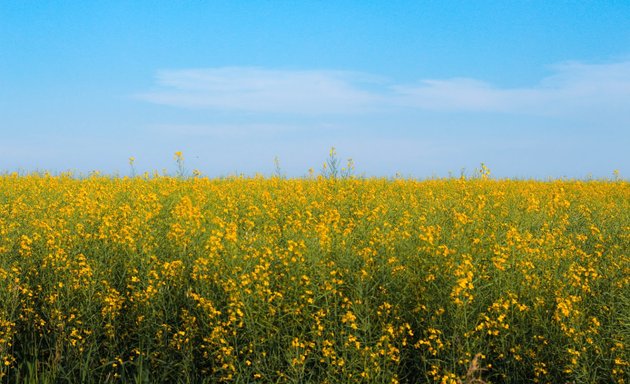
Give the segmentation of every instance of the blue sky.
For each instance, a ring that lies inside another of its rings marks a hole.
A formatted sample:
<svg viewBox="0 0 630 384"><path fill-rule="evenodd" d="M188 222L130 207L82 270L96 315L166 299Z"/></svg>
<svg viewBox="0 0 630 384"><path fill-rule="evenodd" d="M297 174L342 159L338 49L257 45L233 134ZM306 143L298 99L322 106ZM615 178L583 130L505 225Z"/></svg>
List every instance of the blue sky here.
<svg viewBox="0 0 630 384"><path fill-rule="evenodd" d="M318 171L333 145L342 159L353 157L358 173L380 176L404 175L417 177L458 175L463 167L469 174L484 161L498 177L609 177L615 169L627 178L630 165L630 1L208 1L5 1L0 2L0 171L27 170L129 172L128 157L135 157L137 171L174 169L173 152L183 151L187 169L198 169L207 175L273 173L275 156L288 176L305 175L311 167Z"/></svg>

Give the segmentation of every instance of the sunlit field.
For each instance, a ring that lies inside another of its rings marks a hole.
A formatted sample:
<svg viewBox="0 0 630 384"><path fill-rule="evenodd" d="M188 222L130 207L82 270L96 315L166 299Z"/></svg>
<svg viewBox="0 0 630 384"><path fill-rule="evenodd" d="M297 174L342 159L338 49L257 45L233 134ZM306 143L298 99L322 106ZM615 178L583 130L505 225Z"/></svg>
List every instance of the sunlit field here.
<svg viewBox="0 0 630 384"><path fill-rule="evenodd" d="M301 178L263 177L205 178L197 175L116 177L33 174L0 176L0 382L140 382L423 383L627 383L630 371L630 182L623 180L562 180L540 181L492 179L484 167L476 176L425 180L362 178L332 173Z"/></svg>

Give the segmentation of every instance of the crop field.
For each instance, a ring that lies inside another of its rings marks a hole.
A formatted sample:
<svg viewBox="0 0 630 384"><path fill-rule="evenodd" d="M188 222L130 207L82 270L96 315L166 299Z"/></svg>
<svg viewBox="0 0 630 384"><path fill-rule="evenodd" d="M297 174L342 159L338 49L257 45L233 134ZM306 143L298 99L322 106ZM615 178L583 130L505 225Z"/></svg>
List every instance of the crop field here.
<svg viewBox="0 0 630 384"><path fill-rule="evenodd" d="M232 177L222 178L151 176L119 177L33 174L0 176L0 382L142 382L419 383L629 383L630 367L630 182L623 180L496 180L485 176L420 180L343 177Z"/></svg>

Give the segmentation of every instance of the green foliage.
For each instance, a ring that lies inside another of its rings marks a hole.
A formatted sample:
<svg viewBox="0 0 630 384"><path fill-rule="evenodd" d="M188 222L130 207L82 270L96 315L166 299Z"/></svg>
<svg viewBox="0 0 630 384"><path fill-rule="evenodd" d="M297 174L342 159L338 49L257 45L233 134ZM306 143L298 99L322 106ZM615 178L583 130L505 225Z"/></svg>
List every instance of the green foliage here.
<svg viewBox="0 0 630 384"><path fill-rule="evenodd" d="M4 382L305 382L570 383L623 383L628 377L630 262L630 185L625 181L536 181L492 180L483 164L479 177L425 180L352 178L351 164L342 171L333 148L323 176L298 179L276 177L184 178L183 156L178 155L179 177L108 178L95 174L83 179L43 174L0 176L0 376Z"/></svg>

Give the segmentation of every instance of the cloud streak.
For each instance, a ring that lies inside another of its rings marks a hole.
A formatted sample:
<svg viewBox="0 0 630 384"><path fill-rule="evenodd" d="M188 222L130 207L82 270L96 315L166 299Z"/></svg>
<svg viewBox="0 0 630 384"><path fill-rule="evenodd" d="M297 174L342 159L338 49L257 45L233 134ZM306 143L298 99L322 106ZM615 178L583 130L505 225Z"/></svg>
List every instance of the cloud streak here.
<svg viewBox="0 0 630 384"><path fill-rule="evenodd" d="M318 114L323 113L352 113L365 110L383 101L380 94L363 89L363 84L375 82L374 78L365 74L337 71L287 71L242 67L194 69L167 71L161 71L156 75L158 89L138 95L141 99L155 103L179 107L270 113Z"/></svg>
<svg viewBox="0 0 630 384"><path fill-rule="evenodd" d="M462 78L443 80L425 80L416 85L396 85L392 87L400 104L415 108L444 111L495 112L550 116L573 116L596 112L617 112L623 114L627 119L630 114L627 107L630 103L630 62L591 65L573 62L553 66L554 73L533 86L518 88L500 88L489 83L473 79Z"/></svg>
<svg viewBox="0 0 630 384"><path fill-rule="evenodd" d="M505 88L474 78L425 79L409 84L398 84L373 75L354 72L310 70L276 70L242 67L158 71L155 89L136 95L140 99L153 103L177 107L226 111L306 115L367 113L377 111L413 110L480 113L488 112L545 116L579 117L595 113L609 113L630 122L630 61L608 64L562 63L551 67L552 73L536 84L528 87Z"/></svg>

